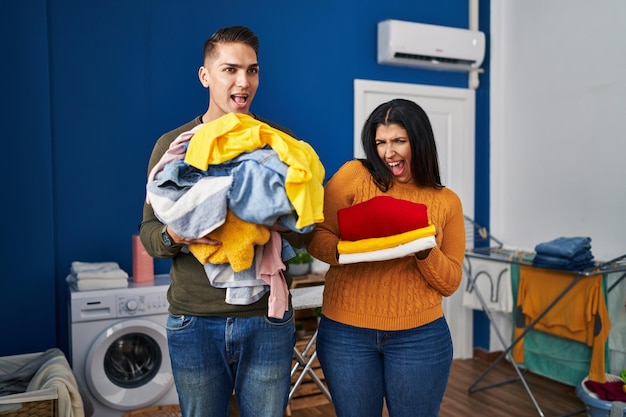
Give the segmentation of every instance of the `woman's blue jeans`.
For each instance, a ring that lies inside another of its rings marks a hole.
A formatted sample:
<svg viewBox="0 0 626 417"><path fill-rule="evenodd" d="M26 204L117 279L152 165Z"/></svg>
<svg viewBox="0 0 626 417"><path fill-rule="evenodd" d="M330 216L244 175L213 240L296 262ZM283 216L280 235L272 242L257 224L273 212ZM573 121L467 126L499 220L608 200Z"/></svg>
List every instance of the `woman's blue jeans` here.
<svg viewBox="0 0 626 417"><path fill-rule="evenodd" d="M262 316L241 318L235 317L209 317L169 315L167 323L168 346L174 379L179 398L181 410L184 417L225 417L229 416L230 400L234 391L240 417L282 417L287 406L291 380L290 376L295 338L295 329L292 309L280 320Z"/></svg>
<svg viewBox="0 0 626 417"><path fill-rule="evenodd" d="M442 318L417 328L399 331L382 331L355 327L339 323L322 316L320 321L317 342L317 353L333 402L338 417L381 417L385 397L390 417L437 417L445 393L452 361L452 340L446 320Z"/></svg>

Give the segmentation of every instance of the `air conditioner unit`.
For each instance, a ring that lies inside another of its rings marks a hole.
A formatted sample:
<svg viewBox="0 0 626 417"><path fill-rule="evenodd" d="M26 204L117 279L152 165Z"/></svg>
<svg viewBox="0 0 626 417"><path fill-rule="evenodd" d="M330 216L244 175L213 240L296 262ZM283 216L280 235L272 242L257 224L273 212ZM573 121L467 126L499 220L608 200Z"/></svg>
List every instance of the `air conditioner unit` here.
<svg viewBox="0 0 626 417"><path fill-rule="evenodd" d="M471 30L418 23L396 20L386 20L378 23L378 64L384 64L426 68L440 70L463 71L478 70L483 61L485 52L485 36L483 32Z"/></svg>

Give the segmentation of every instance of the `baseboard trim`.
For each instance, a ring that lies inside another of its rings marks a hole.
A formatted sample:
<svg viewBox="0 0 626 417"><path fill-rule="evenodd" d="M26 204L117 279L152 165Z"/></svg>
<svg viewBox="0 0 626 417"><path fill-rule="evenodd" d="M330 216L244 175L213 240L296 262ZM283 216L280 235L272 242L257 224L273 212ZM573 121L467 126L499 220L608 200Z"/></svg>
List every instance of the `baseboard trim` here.
<svg viewBox="0 0 626 417"><path fill-rule="evenodd" d="M474 348L473 353L473 357L478 359L485 360L489 362L495 361L502 353L502 351L500 351L488 352L480 348Z"/></svg>

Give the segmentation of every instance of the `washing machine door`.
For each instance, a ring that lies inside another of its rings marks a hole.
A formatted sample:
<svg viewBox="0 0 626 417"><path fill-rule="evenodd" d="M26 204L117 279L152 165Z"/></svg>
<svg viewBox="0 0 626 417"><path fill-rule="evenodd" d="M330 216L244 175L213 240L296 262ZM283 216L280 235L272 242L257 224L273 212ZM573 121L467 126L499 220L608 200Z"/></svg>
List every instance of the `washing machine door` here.
<svg viewBox="0 0 626 417"><path fill-rule="evenodd" d="M159 399L171 388L173 381L167 346L167 339L165 328L152 321L143 319L128 319L117 323L104 330L96 339L90 348L85 366L85 375L90 391L101 403L113 409L126 410L141 408L152 404Z"/></svg>

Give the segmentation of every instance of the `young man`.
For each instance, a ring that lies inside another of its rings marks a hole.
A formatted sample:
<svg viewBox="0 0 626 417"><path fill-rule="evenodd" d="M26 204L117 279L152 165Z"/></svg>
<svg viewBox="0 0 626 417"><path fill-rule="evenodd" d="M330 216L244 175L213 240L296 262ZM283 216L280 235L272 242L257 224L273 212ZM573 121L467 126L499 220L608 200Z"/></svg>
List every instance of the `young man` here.
<svg viewBox="0 0 626 417"><path fill-rule="evenodd" d="M145 203L140 233L142 242L149 254L155 257L173 259L170 273L172 281L168 294L170 313L167 325L169 352L183 416L187 417L228 416L231 397L234 391L241 417L282 417L287 404L295 333L291 305L281 319L268 317L268 294L255 302L245 305L235 305L225 302L225 289L212 286L202 265L187 248L191 244L216 244L221 243L210 238L186 239L158 220L151 205ZM258 39L250 29L240 26L219 29L204 43L204 62L198 72L200 82L209 92L209 103L207 111L186 124L163 135L156 143L149 161L148 173L158 163L176 138L203 123L211 122L228 113L246 114L292 136L290 131L258 117L249 111L259 84ZM303 234L282 232L283 236L294 246L302 246Z"/></svg>

